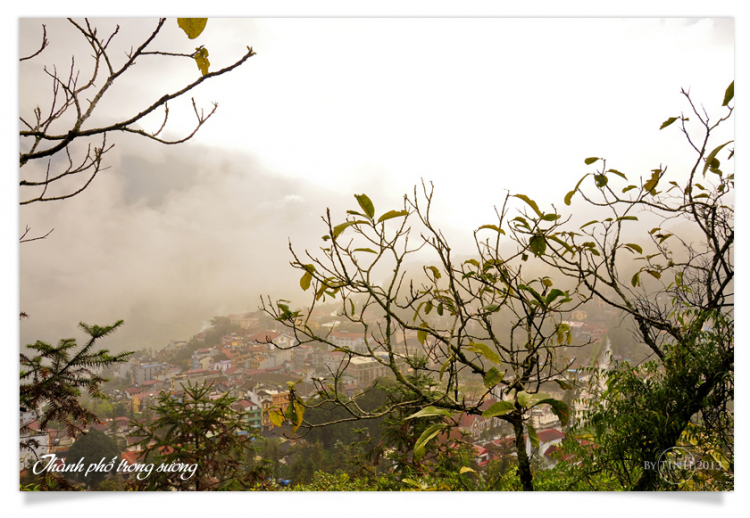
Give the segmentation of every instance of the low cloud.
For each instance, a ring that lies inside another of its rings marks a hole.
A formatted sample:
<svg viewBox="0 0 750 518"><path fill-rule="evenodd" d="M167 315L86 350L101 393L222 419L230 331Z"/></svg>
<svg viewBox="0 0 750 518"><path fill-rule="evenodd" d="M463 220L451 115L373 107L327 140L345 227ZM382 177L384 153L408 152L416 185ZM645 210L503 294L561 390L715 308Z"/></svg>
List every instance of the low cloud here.
<svg viewBox="0 0 750 518"><path fill-rule="evenodd" d="M290 267L289 240L299 249L317 247L324 228L318 217L330 206L341 215L348 200L316 186L314 182L286 179L268 174L251 154L219 152L196 145L162 149L155 154L117 156L111 169L96 179L85 193L63 202L22 207L19 222L38 232L55 229L46 240L21 245L20 257L21 309L31 316L21 324L21 344L42 340L52 342L76 334L77 322L105 325L123 318L125 326L102 345L116 350L164 346L169 339L184 339L199 331L205 321L215 315L258 308L260 294L292 299L301 295L296 271Z"/></svg>

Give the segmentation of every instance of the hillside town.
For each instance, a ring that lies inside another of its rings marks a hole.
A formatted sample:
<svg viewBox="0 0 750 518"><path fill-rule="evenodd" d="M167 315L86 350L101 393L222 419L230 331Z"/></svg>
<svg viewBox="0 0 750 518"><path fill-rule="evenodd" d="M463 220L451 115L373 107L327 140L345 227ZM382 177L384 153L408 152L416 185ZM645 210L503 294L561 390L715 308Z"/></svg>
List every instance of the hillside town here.
<svg viewBox="0 0 750 518"><path fill-rule="evenodd" d="M336 380L338 390L350 398L360 394L378 380L394 376L388 367L374 358L352 356L344 351L365 352L364 333L336 330L340 322L335 319L336 313L316 312L311 320L314 327L326 330L328 344L317 342L299 344L292 334L261 312L248 312L213 318L212 324L186 340L172 340L161 349L138 351L116 369L106 372L109 382L103 387L107 402L87 401L101 419L88 426L124 443L120 460L126 465L138 465L144 447L132 433L134 424L147 423L155 418L151 409L161 393L181 399L186 387L194 385L210 386L210 397L216 399L226 394L235 399L232 408L263 437L275 438L280 444L278 461L285 465L294 461L284 453L299 451L295 443L305 444L305 439L296 439L287 426L277 427L270 420L271 411L285 412L290 403L290 386L294 387L295 396L303 400L316 394L321 385ZM589 400L597 395L596 387L590 388L588 366L607 368L611 361L633 361L631 357L640 353L637 344L612 344L609 331L617 321L617 313L600 305L590 304L588 308L573 312L568 323L575 341L585 346L578 348L578 356L568 362L568 379L578 388L574 390L562 390L563 384L548 382L541 388L553 398L566 401L575 409L574 415L585 411ZM481 468L509 453L514 440L512 431L499 420L478 415L463 414L456 417L459 426L443 439L461 440L474 448L476 465ZM565 430L548 406L530 409L529 418L539 437L538 446L533 447L529 436L525 436L527 453L543 468L553 467L559 459L559 445L565 437ZM74 441L63 428L50 427L42 433L34 433L38 428L37 416L32 412L21 413L21 425L33 431L21 440L35 441L34 452L23 451L20 467L24 471L33 457L54 453L57 462L63 464ZM500 389L482 401L482 410L505 397ZM419 342L407 333L394 347L397 351ZM399 367L406 375L411 369L404 361ZM473 397L467 385L466 396Z"/></svg>

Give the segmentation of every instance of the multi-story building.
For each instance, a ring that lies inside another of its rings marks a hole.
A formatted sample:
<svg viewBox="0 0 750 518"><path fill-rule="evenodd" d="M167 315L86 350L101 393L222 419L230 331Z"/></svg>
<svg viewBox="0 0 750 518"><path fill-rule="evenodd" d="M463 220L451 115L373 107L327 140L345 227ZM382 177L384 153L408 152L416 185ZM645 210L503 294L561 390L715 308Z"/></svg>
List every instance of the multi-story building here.
<svg viewBox="0 0 750 518"><path fill-rule="evenodd" d="M369 386L378 378L385 377L390 373L390 369L373 358L354 357L350 359L346 372L356 378L358 386L363 389Z"/></svg>
<svg viewBox="0 0 750 518"><path fill-rule="evenodd" d="M262 424L262 412L261 407L251 401L244 399L242 399L233 404L233 408L242 414L242 418L254 428L261 428Z"/></svg>
<svg viewBox="0 0 750 518"><path fill-rule="evenodd" d="M147 381L154 380L161 371L164 365L160 363L147 363L145 364L137 364L132 366L133 380L134 384L139 385Z"/></svg>
<svg viewBox="0 0 750 518"><path fill-rule="evenodd" d="M281 391L270 389L263 389L256 391L256 393L260 400L262 413L262 426L266 428L271 428L271 423L269 415L269 411L276 409L280 410L283 414L285 412L290 403L288 391Z"/></svg>
<svg viewBox="0 0 750 518"><path fill-rule="evenodd" d="M329 340L334 343L338 347L343 348L347 348L353 351L363 353L367 352L364 334L360 333L332 332L329 336Z"/></svg>

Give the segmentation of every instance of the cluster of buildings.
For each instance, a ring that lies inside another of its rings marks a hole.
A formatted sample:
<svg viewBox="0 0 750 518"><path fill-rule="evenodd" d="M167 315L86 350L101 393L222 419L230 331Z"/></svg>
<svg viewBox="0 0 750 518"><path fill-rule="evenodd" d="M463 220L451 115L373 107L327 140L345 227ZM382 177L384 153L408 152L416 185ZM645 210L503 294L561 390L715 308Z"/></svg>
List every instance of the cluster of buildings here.
<svg viewBox="0 0 750 518"><path fill-rule="evenodd" d="M290 385L294 386L295 393L303 398L317 392L320 383L330 383L335 377L338 390L350 396L367 389L376 379L391 375L385 356L365 357L346 352L369 354L373 346L362 333L332 331L327 338L333 345L314 342L301 345L288 333L259 329L260 320L256 314L246 313L227 317L241 330L222 337L219 342L192 350L187 361L187 367L175 365L174 357L186 355L185 348L206 338L206 333L198 333L193 341L171 341L166 347L149 357L134 358L118 367L116 374L127 388L108 391L112 404L123 403L128 409L128 415L104 420L90 426L124 438L128 445L122 460L137 462L138 448L133 444L138 440L128 436L130 429L129 423L135 414L145 414L163 392L179 398L188 384L211 385L210 397L217 398L227 393L237 400L233 405L249 425L264 433L274 428L268 415L271 409L285 411L290 403ZM475 446L478 464L484 465L509 447L508 432L497 429L498 420L474 415L461 415L459 421L458 433ZM537 429L540 440L539 453L553 466L555 450L565 434L555 427L560 423L545 404L531 411L531 423ZM62 457L73 441L63 430L46 430L37 434L34 430L35 415L21 415L21 424L30 430L28 436L36 445L37 454L55 453ZM603 323L587 321L586 310L573 313L568 324L575 339L594 342L606 339L607 329ZM416 333L407 334L395 344L397 351L403 352L420 346ZM563 394L546 390L557 399L562 399ZM490 399L484 403L487 408L496 400ZM531 453L531 444L527 437L527 450ZM398 367L409 369L404 361ZM503 395L492 393L499 399Z"/></svg>

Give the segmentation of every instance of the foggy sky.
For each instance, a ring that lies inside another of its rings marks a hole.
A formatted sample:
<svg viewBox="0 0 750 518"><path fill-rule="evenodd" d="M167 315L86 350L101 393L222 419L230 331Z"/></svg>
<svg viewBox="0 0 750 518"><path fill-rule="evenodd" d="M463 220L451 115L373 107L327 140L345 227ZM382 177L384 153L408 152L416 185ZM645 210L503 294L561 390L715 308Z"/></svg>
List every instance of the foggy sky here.
<svg viewBox="0 0 750 518"><path fill-rule="evenodd" d="M419 20L210 19L204 39L193 45L169 19L162 48L183 49L206 43L214 70L237 59L248 44L259 53L236 71L196 90L193 95L203 108L218 100L219 111L190 143L167 147L128 136L111 135L116 147L105 159L109 168L84 193L70 200L21 207L19 224L37 235L55 229L47 239L20 246L20 308L32 317L21 323L21 343L75 336L77 322L104 325L123 318L126 325L103 345L115 349L161 348L171 339L187 339L213 316L257 309L260 294L301 301L298 272L289 266L288 239L300 250L319 247L324 228L319 218L328 206L342 220L345 209L356 208L352 193L367 192L380 212L401 207L401 197L423 178L436 184L435 219L460 250L469 251L471 230L491 219L507 188L562 207L562 197L586 171L584 157L609 156L609 165L637 178L663 163L680 176L692 159L679 132L658 132L659 123L685 109L678 89L688 87L712 111L733 77L733 23L731 19L691 20ZM195 64L188 61L161 70L159 61L142 59L131 75L151 78L143 83L125 76L119 89L99 108L103 122L130 112L197 76ZM50 87L32 67L21 67L21 114L47 95ZM62 43L42 56L64 66L72 53L82 52L72 39L51 39L66 30L65 22L48 22L51 41ZM123 42L136 41L154 25L153 20L123 20ZM37 44L41 20L21 21L21 55ZM171 108L172 136L191 124L187 107L176 102ZM709 59L716 66L709 74L704 65Z"/></svg>

